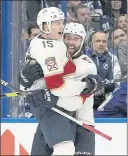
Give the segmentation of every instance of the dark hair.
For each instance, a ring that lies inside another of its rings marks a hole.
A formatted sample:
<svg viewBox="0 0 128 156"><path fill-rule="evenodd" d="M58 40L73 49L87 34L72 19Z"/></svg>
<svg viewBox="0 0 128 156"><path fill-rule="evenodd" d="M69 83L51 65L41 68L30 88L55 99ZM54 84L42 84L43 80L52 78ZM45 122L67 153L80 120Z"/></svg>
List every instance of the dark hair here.
<svg viewBox="0 0 128 156"><path fill-rule="evenodd" d="M122 28L118 27L112 31L110 35L111 35L111 38L113 36L115 31L119 29L122 30L126 35L126 33Z"/></svg>
<svg viewBox="0 0 128 156"><path fill-rule="evenodd" d="M34 24L30 24L27 30L28 35L30 36L32 32L30 31L33 29L38 29L39 28L37 24L35 22Z"/></svg>
<svg viewBox="0 0 128 156"><path fill-rule="evenodd" d="M74 12L76 19L77 17L77 11L78 9L87 8L89 9L88 6L84 5L85 4L81 4L77 6L74 8Z"/></svg>
<svg viewBox="0 0 128 156"><path fill-rule="evenodd" d="M105 5L103 11L104 15L106 15L110 17L112 17L112 11L111 0L110 1L108 0ZM125 0L120 0L122 4L120 11L121 14L127 14L127 1Z"/></svg>
<svg viewBox="0 0 128 156"><path fill-rule="evenodd" d="M118 27L112 31L114 32L119 29L123 30L125 32L122 28Z"/></svg>

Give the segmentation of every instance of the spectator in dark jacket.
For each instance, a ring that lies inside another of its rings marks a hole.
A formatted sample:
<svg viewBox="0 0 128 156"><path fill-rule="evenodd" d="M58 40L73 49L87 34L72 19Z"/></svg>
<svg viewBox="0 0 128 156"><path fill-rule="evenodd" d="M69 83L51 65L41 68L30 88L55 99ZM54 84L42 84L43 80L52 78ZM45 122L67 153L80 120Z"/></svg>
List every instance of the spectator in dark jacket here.
<svg viewBox="0 0 128 156"><path fill-rule="evenodd" d="M92 48L87 50L86 53L94 62L96 64L97 68L98 75L102 81L108 80L112 80L113 78L112 68L112 64L111 57L107 50L107 37L105 33L103 32L95 32L92 38ZM113 92L115 85L113 84L108 84L110 85L105 85L104 90L103 90L96 95L94 97L94 104L95 110L105 99L105 94L108 93Z"/></svg>
<svg viewBox="0 0 128 156"><path fill-rule="evenodd" d="M39 34L41 33L41 32L37 24L33 23L35 24L30 24L27 30L28 38L26 41L26 51L27 51L30 44L31 40Z"/></svg>
<svg viewBox="0 0 128 156"><path fill-rule="evenodd" d="M94 113L95 118L127 118L127 82L122 82L120 88L121 89L119 89L113 93L113 96L111 100L106 104L102 110L96 111Z"/></svg>

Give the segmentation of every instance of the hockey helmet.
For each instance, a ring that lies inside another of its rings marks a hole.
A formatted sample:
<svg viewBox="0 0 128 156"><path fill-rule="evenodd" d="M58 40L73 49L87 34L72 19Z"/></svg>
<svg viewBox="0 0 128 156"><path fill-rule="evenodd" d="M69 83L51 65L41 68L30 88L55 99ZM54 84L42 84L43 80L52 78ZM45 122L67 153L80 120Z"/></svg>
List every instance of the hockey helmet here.
<svg viewBox="0 0 128 156"><path fill-rule="evenodd" d="M41 10L40 11L37 16L37 24L41 30L42 31L45 33L50 34L51 32L51 22L54 21L60 20L64 20L65 16L64 18L64 14L59 8L53 7L48 7L50 8L45 8ZM47 32L43 30L43 23L46 23L50 31Z"/></svg>
<svg viewBox="0 0 128 156"><path fill-rule="evenodd" d="M84 42L86 39L86 32L84 26L81 24L72 22L68 24L67 23L64 30L63 35L68 34L72 34L77 35L83 38L82 39L81 45L79 49L73 56L74 57L78 55L80 53L83 46Z"/></svg>

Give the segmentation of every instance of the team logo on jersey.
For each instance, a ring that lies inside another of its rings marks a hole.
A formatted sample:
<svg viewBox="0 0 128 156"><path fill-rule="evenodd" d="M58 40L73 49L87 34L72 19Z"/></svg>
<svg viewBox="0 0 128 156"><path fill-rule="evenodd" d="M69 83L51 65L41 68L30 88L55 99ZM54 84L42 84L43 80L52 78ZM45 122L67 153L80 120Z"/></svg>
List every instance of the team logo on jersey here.
<svg viewBox="0 0 128 156"><path fill-rule="evenodd" d="M108 64L104 63L103 66L104 69L108 69Z"/></svg>
<svg viewBox="0 0 128 156"><path fill-rule="evenodd" d="M49 71L53 71L58 69L55 57L49 57L45 59L45 64L46 64Z"/></svg>

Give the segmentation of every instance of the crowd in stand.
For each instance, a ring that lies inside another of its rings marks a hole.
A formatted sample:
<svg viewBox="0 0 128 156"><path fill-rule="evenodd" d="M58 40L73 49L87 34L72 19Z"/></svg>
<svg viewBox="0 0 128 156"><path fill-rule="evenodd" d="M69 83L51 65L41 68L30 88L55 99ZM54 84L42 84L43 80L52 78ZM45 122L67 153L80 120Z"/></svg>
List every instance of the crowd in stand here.
<svg viewBox="0 0 128 156"><path fill-rule="evenodd" d="M127 17L128 19L127 10L127 4L126 0L106 1L108 0L67 0L67 4L66 9L67 11L65 23L76 22L83 24L87 34L85 45L83 49L83 53L88 56L93 60L96 65L99 77L104 81L110 81L114 79L119 79L127 76L127 32L128 28ZM119 83L110 83L104 86L104 89L94 95L94 113L95 117L127 117L127 98L126 100L127 92L127 82L123 82ZM27 29L23 31L22 38L22 43L24 46L24 51L26 52L32 39L41 32L36 23L37 14L41 8L45 7L54 6L62 8L61 1L57 0L48 1L44 0L37 0L35 1L26 1L26 23L28 22L29 24ZM33 117L30 111L28 106L26 104L25 117ZM18 117L23 117L20 113Z"/></svg>

